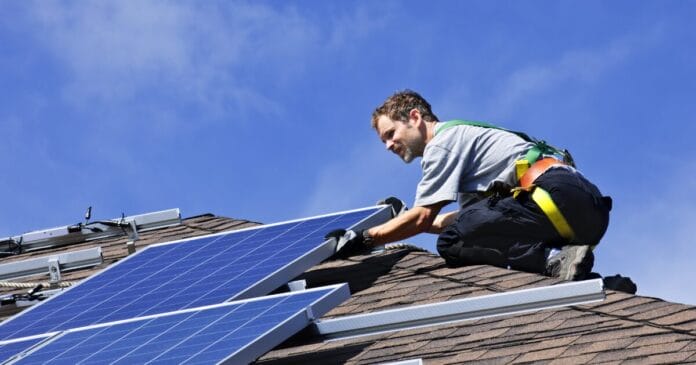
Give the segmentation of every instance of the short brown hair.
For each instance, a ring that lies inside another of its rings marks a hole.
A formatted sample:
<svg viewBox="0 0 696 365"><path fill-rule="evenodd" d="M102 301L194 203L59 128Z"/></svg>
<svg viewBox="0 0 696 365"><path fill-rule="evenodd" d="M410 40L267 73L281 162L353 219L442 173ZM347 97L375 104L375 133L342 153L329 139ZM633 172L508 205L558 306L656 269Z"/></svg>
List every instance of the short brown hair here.
<svg viewBox="0 0 696 365"><path fill-rule="evenodd" d="M378 119L382 114L393 120L408 121L410 111L415 108L421 113L423 120L431 122L434 121L439 121L435 114L432 112L430 104L420 95L414 91L408 89L394 93L382 105L375 109L372 115L372 127L376 129Z"/></svg>

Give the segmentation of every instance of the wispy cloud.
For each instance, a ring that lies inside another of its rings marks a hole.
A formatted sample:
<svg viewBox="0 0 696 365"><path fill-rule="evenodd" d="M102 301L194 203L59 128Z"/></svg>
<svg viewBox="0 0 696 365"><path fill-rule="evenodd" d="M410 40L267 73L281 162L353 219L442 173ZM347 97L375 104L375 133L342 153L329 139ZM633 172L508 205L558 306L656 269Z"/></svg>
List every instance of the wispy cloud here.
<svg viewBox="0 0 696 365"><path fill-rule="evenodd" d="M306 216L327 212L373 205L379 200L393 195L405 200L409 205L412 201L420 172L417 160L410 165L406 165L394 155L383 148L374 137L374 141L368 140L356 145L353 150L327 164L318 174L314 184L313 193L308 199L302 214Z"/></svg>
<svg viewBox="0 0 696 365"><path fill-rule="evenodd" d="M359 49L358 44L356 40L363 39L372 35L388 26L396 15L401 9L396 3L388 2L367 2L363 3L357 3L355 7L349 12L339 14L331 20L332 28L329 34L327 43L328 47L344 52L349 49ZM379 13L379 17L374 15Z"/></svg>
<svg viewBox="0 0 696 365"><path fill-rule="evenodd" d="M76 3L37 2L33 4L28 29L50 52L65 72L61 95L66 102L81 111L92 111L102 116L119 115L124 122L134 119L132 115L123 115L134 103L139 106L139 115L162 116L162 109L195 108L199 122L220 120L232 113L250 118L254 116L280 116L285 113L283 101L274 99L278 89L289 88L308 74L323 55L350 52L363 39L387 24L389 16L374 17L375 7L383 14L389 14L390 4L361 5L331 13L331 21L311 18L311 12L304 12L291 5L272 6L268 4L242 1L214 2L176 2L154 0L150 1L91 1ZM180 125L189 121L179 115ZM175 112L168 117L177 118Z"/></svg>
<svg viewBox="0 0 696 365"><path fill-rule="evenodd" d="M46 206L45 196L50 196L56 211L81 210L85 204L113 205L113 209L123 209L132 201L151 210L159 199L175 205L186 193L180 180L196 168L203 173L210 173L219 162L209 154L240 153L248 141L236 140L240 123L248 130L260 119L276 124L297 122L294 106L280 97L295 98L297 90L308 90L317 79L314 66L334 62L348 47L359 48L354 40L368 37L384 21L370 22L370 5L333 8L316 19L314 11L305 11L292 4L242 1L186 2L128 1L33 2L28 6L20 5L8 12L14 18L5 26L22 35L21 43L27 43L17 58L30 58L31 81L40 86L29 85L15 98L17 107L4 110L0 118L0 130L7 141L2 146L1 165L28 182L1 185L18 196L26 195L20 206L7 204L7 216L22 218L26 226L32 214ZM62 216L44 211L43 216ZM35 228L47 225L36 221Z"/></svg>
<svg viewBox="0 0 696 365"><path fill-rule="evenodd" d="M157 94L167 102L177 101L196 104L213 115L232 108L237 109L251 108L254 112L271 113L279 111L280 106L265 96L245 74L254 64L270 60L290 62L307 55L306 49L314 44L319 33L316 27L291 8L276 8L245 2L223 3L189 3L158 1L138 1L104 2L93 1L72 4L44 2L35 3L34 21L37 26L36 36L52 50L55 57L62 61L68 71L69 80L63 91L63 96L73 104L83 108L92 107L95 102L106 105L123 104ZM265 70L275 76L289 77L293 71L291 67L284 67L282 71L269 68Z"/></svg>
<svg viewBox="0 0 696 365"><path fill-rule="evenodd" d="M503 84L499 96L493 101L492 106L500 114L505 114L529 97L536 97L540 94L552 91L557 88L562 88L574 82L589 83L599 79L605 71L618 64L630 54L634 45L628 40L623 39L598 49L580 50L571 50L563 54L560 58L549 64L543 65L531 65L514 71Z"/></svg>
<svg viewBox="0 0 696 365"><path fill-rule="evenodd" d="M568 49L543 62L521 64L517 58L508 61L516 67L501 73L500 80L493 87L483 92L470 89L468 85L460 83L450 85L439 104L444 114L457 115L464 108L475 115L484 115L493 120L506 120L515 115L520 108L531 101L538 103L540 99L544 99L558 94L567 95L579 87L601 82L608 72L614 70L636 54L659 43L663 33L661 25L657 24L651 28L643 29L637 34L626 35L598 45Z"/></svg>

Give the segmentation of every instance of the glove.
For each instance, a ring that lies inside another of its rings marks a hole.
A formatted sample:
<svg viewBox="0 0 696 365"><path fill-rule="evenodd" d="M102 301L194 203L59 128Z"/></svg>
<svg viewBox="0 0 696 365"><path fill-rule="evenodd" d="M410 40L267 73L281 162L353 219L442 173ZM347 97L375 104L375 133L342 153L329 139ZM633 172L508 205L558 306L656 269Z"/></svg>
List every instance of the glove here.
<svg viewBox="0 0 696 365"><path fill-rule="evenodd" d="M400 215L409 209L408 208L405 202L395 197L389 197L385 199L378 201L376 205L390 205L392 212L392 218Z"/></svg>
<svg viewBox="0 0 696 365"><path fill-rule="evenodd" d="M325 237L326 240L331 239L335 241L335 256L339 258L347 258L367 249L365 230L357 231L341 229L337 229L328 233Z"/></svg>

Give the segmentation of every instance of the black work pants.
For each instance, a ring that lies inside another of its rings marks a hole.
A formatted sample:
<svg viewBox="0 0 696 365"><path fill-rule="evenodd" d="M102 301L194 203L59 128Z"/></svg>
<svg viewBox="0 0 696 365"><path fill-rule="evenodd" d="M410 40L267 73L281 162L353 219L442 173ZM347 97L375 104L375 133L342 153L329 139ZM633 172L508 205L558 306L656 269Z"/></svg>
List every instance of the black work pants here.
<svg viewBox="0 0 696 365"><path fill-rule="evenodd" d="M534 184L547 191L574 231L576 236L570 243L561 237L545 214L531 198L531 194L523 192L515 198L508 196L497 199L495 197L475 203L463 208L459 213L455 222L444 229L438 238L437 249L449 266L457 266L486 264L532 272L543 272L545 266L546 248L563 246L568 244L597 245L607 228L611 206L611 198L603 197L597 187L576 171L563 168L552 168L537 178Z"/></svg>

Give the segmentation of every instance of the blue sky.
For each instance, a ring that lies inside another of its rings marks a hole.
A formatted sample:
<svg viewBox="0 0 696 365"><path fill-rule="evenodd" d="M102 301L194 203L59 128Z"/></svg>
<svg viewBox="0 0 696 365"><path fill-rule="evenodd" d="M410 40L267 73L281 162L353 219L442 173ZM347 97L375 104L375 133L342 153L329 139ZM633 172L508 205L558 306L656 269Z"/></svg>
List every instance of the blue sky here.
<svg viewBox="0 0 696 365"><path fill-rule="evenodd" d="M339 1L169 2L161 1L67 2L1 2L0 10L0 137L0 189L4 203L0 213L0 237L81 221L86 207L92 205L94 218L109 218L179 207L185 217L209 212L266 223L370 205L391 194L411 203L420 173L418 162L407 165L385 151L368 124L372 110L394 91L410 87L424 95L442 120L458 118L482 120L529 133L571 150L581 170L615 201L610 227L597 252L596 270L605 275L620 273L634 278L642 294L696 305L694 285L696 245L691 228L696 218L696 149L693 145L696 85L696 2L677 1L643 2L553 1ZM434 236L419 236L412 241L433 250Z"/></svg>

